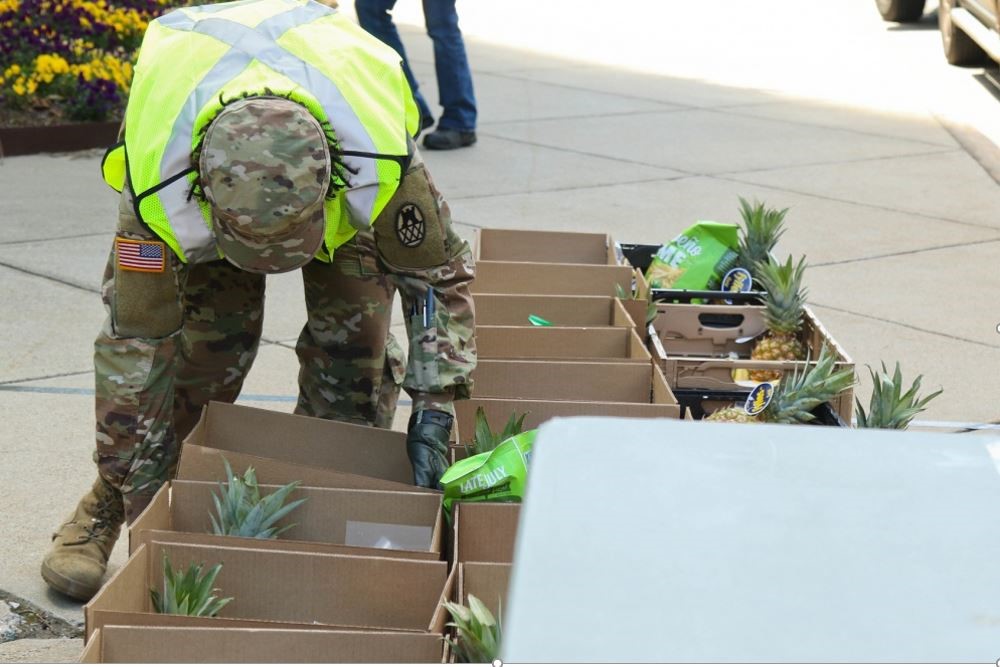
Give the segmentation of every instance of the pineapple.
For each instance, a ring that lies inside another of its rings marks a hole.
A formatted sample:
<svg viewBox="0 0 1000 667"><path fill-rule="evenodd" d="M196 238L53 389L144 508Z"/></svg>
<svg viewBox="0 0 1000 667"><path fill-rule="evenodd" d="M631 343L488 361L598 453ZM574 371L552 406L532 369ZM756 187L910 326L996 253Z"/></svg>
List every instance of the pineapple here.
<svg viewBox="0 0 1000 667"><path fill-rule="evenodd" d="M812 422L816 417L810 412L816 406L831 399L854 384L855 380L852 368L834 372L836 357L824 344L814 368L798 368L789 379L776 386L770 403L760 414L753 416L740 407L732 407L719 409L707 417L708 421L735 423L768 422L775 423L798 424Z"/></svg>
<svg viewBox="0 0 1000 667"><path fill-rule="evenodd" d="M803 359L807 351L800 338L806 295L806 290L801 286L805 265L804 256L794 267L790 255L785 264L779 264L771 260L756 266L759 280L766 290L764 317L769 330L752 350L751 360L790 361ZM750 379L757 382L780 380L780 371L750 370Z"/></svg>
<svg viewBox="0 0 1000 667"><path fill-rule="evenodd" d="M494 433L489 424L484 410L481 406L477 408L475 420L475 431L472 442L465 447L469 456L491 451L507 439L524 431L523 424L526 414L518 415L513 412L502 430Z"/></svg>
<svg viewBox="0 0 1000 667"><path fill-rule="evenodd" d="M260 492L254 469L250 466L241 478L234 474L228 461L223 457L227 480L225 484L219 483L220 495L212 494L215 508L218 518L210 515L213 534L264 539L276 539L278 535L294 526L293 524L279 528L274 525L292 511L305 502L305 498L287 503L288 496L300 483L292 482L262 498Z"/></svg>
<svg viewBox="0 0 1000 667"><path fill-rule="evenodd" d="M215 595L219 590L212 587L221 569L222 565L218 564L212 567L203 576L202 571L204 565L190 565L187 570L174 570L165 551L163 551L163 592L150 589L151 600L156 613L213 617L234 598L217 599Z"/></svg>
<svg viewBox="0 0 1000 667"><path fill-rule="evenodd" d="M781 210L768 208L762 203L755 201L752 207L745 198L739 197L740 211L743 221L743 227L740 243L738 265L748 269L753 273L758 265L767 263L770 253L783 233L783 221L788 211L787 207Z"/></svg>
<svg viewBox="0 0 1000 667"><path fill-rule="evenodd" d="M873 389L867 414L858 399L855 400L857 412L857 428L905 429L916 414L924 410L926 405L944 390L939 390L923 398L918 397L922 376L917 376L905 394L901 394L903 383L899 362L896 363L894 373L890 377L883 361L881 374L868 367L873 383Z"/></svg>
<svg viewBox="0 0 1000 667"><path fill-rule="evenodd" d="M501 640L501 626L499 621L479 599L470 594L468 598L469 606L448 602L443 603L452 616L453 622L447 625L456 628L456 641L445 639L456 654L457 663L492 663L498 656Z"/></svg>

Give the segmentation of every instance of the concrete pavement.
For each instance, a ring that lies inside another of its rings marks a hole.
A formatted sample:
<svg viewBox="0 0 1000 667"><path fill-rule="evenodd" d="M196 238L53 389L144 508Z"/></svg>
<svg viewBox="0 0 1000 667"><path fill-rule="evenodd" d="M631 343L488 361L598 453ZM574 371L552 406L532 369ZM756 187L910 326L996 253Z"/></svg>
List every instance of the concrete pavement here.
<svg viewBox="0 0 1000 667"><path fill-rule="evenodd" d="M861 395L868 394L863 364L900 361L908 378L922 372L925 387L946 389L923 417L925 421L982 421L1000 418L995 376L1000 364L997 253L999 246L1000 103L975 79L976 72L949 67L943 62L931 13L916 28L904 29L881 23L870 0L823 3L798 0L691 2L626 0L616 3L513 0L505 3L459 3L480 106L479 144L467 150L424 154L464 236L471 237L476 226L610 232L619 241L663 243L699 218L736 222L738 195L791 209L779 254L807 254L810 300L818 316L854 358L862 372ZM92 340L104 318L97 290L113 229L116 200L98 177L99 151L67 155L8 158L0 165L0 336L0 402L5 423L0 432L0 482L8 502L0 558L0 587L72 622L82 619L79 605L49 593L36 573L50 533L93 480ZM296 388L294 342L305 316L298 275L269 278L263 345L240 402L290 412ZM436 99L431 44L418 24L419 3L401 3L398 13L415 70L429 100ZM112 563L124 561L119 547Z"/></svg>

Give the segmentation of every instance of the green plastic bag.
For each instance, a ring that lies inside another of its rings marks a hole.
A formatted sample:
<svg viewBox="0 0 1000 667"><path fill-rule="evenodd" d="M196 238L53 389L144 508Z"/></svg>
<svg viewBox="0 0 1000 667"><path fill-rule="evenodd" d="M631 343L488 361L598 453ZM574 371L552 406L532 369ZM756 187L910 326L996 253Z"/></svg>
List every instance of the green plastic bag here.
<svg viewBox="0 0 1000 667"><path fill-rule="evenodd" d="M699 221L667 244L661 247L653 258L645 275L647 281L652 288L688 289L692 290L718 289L723 275L734 266L738 258L739 240L739 226L733 224Z"/></svg>
<svg viewBox="0 0 1000 667"><path fill-rule="evenodd" d="M440 481L444 492L443 503L446 516L450 524L452 507L455 502L520 502L523 498L528 468L536 430L530 430L511 437L501 443L493 450L458 461L446 470Z"/></svg>

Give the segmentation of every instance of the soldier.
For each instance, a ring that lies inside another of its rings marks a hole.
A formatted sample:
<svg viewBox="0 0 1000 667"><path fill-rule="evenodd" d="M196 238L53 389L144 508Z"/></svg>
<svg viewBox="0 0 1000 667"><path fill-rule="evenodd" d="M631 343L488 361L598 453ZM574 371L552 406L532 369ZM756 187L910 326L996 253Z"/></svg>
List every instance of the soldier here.
<svg viewBox="0 0 1000 667"><path fill-rule="evenodd" d="M109 151L102 166L107 181L121 190L118 228L107 265L102 293L108 316L95 345L98 480L55 534L41 574L53 589L85 601L98 589L123 521L132 522L175 469L179 446L209 400L235 401L261 339L265 274L302 269L308 317L295 348L300 362L297 414L383 426L390 425L399 375L414 404L406 442L417 486L436 487L444 467L455 399L468 398L475 359L473 304L467 288L475 273L469 246L452 231L449 211L412 142L420 119L395 53L329 7L307 0L254 0L176 10L151 23L144 38L124 122L123 142ZM388 328L395 291L401 294L411 352L404 371Z"/></svg>

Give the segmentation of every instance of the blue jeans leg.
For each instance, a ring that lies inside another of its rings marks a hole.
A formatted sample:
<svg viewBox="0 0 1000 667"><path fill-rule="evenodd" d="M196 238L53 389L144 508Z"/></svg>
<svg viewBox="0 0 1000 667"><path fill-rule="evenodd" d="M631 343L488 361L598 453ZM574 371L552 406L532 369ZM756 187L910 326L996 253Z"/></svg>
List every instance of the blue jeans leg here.
<svg viewBox="0 0 1000 667"><path fill-rule="evenodd" d="M472 76L461 32L459 28L455 0L422 0L427 31L433 43L436 75L439 92L439 103L444 109L437 125L438 129L463 130L474 130L476 126L476 103L474 94Z"/></svg>
<svg viewBox="0 0 1000 667"><path fill-rule="evenodd" d="M391 12L397 0L356 0L355 6L360 26L370 34L395 50L400 56L402 60L402 66L422 118L434 117L425 99L419 91L419 87L410 67L400 36L392 18Z"/></svg>

